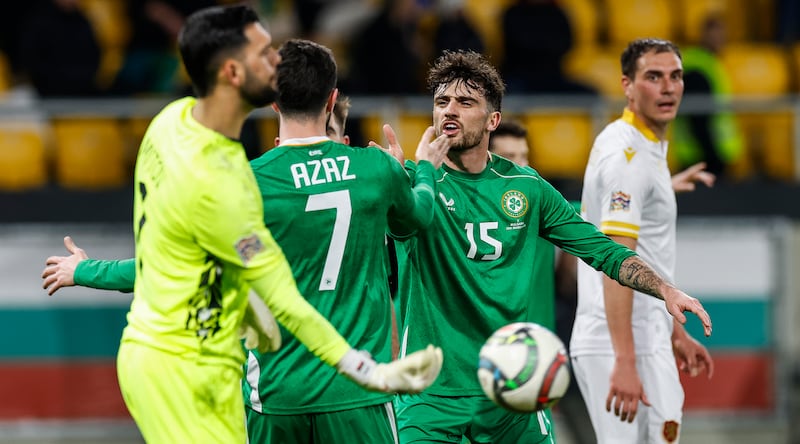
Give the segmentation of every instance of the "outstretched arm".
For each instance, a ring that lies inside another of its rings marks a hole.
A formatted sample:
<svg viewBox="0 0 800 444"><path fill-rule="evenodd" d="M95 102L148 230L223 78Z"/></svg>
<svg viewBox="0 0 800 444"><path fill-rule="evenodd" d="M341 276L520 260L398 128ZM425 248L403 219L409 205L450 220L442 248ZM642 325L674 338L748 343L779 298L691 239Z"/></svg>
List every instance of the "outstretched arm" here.
<svg viewBox="0 0 800 444"><path fill-rule="evenodd" d="M89 259L85 251L74 243L70 236L65 236L64 244L70 256L51 256L46 259L46 266L42 273L43 287L47 290L49 295L53 295L59 288L73 286L80 286L108 290L115 290L125 292L133 292L135 277L135 259L115 260L101 260Z"/></svg>
<svg viewBox="0 0 800 444"><path fill-rule="evenodd" d="M664 300L668 311L681 325L687 321L683 312L690 311L696 314L702 322L706 336L711 336L712 326L710 317L700 302L664 280L658 273L638 256L631 256L623 261L619 269L618 282L633 289L659 298Z"/></svg>
<svg viewBox="0 0 800 444"><path fill-rule="evenodd" d="M697 182L703 183L706 187L711 187L715 184L716 176L712 173L706 170L706 162L699 162L672 176L672 187L675 193L695 191Z"/></svg>

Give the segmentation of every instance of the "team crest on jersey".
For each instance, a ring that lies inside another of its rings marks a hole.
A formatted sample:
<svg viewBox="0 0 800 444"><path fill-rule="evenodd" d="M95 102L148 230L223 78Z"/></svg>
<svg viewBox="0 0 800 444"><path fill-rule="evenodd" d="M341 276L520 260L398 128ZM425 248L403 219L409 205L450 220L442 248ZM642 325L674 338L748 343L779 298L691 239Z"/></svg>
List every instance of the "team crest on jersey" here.
<svg viewBox="0 0 800 444"><path fill-rule="evenodd" d="M519 218L525 215L529 206L527 197L521 192L514 190L510 190L503 194L501 201L504 212L508 215L515 218Z"/></svg>
<svg viewBox="0 0 800 444"><path fill-rule="evenodd" d="M675 442L678 436L679 428L680 424L675 421L669 420L671 421L667 421L663 424L662 433L663 437L666 442L670 443Z"/></svg>
<svg viewBox="0 0 800 444"><path fill-rule="evenodd" d="M621 191L617 191L612 193L609 207L610 211L629 211L630 207L631 196Z"/></svg>
<svg viewBox="0 0 800 444"><path fill-rule="evenodd" d="M260 239L255 233L236 242L235 248L244 265L246 265L255 255L264 250L264 246Z"/></svg>

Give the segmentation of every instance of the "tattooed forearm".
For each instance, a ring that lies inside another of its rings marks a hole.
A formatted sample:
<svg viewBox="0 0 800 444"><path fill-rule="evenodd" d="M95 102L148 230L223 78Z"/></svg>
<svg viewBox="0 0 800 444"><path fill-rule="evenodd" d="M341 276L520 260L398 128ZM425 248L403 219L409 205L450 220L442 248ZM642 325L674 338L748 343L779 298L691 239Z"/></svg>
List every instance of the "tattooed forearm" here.
<svg viewBox="0 0 800 444"><path fill-rule="evenodd" d="M659 287L665 284L664 279L654 270L638 256L632 256L627 259L621 264L619 272L618 282L635 290L663 299L662 295L658 294Z"/></svg>

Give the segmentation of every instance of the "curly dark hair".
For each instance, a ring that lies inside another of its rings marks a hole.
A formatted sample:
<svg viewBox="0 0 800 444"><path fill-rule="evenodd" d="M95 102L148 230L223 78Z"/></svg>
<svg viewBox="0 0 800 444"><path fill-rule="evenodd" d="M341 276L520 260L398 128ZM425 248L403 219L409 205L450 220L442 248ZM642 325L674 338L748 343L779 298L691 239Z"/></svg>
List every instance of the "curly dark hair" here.
<svg viewBox="0 0 800 444"><path fill-rule="evenodd" d="M448 85L453 82L463 82L467 87L482 92L487 101L491 111L500 111L503 97L505 90L505 85L498 71L482 54L472 51L457 50L459 51L445 51L435 60L428 73L427 84L429 90L433 95L440 87Z"/></svg>

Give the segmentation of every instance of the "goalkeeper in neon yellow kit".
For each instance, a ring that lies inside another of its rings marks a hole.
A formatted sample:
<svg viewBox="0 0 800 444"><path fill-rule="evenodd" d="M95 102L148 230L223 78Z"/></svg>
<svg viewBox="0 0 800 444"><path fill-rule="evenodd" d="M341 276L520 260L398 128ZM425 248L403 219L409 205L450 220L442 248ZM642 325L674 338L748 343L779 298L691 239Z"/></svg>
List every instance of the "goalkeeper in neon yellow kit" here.
<svg viewBox="0 0 800 444"><path fill-rule="evenodd" d="M118 376L125 403L147 442L246 442L240 382L244 357L238 333L248 308L247 288L252 288L273 312L276 318L314 354L360 385L375 391L419 391L431 383L441 367L441 352L433 348L411 359L383 365L352 349L336 330L300 295L284 255L264 225L260 193L238 138L244 120L253 108L271 103L275 97L275 71L280 57L271 45L271 38L252 9L244 6L206 8L189 17L179 37L181 56L198 98L183 98L168 105L153 119L140 148L135 172L134 231L136 244L135 293L118 356Z"/></svg>

